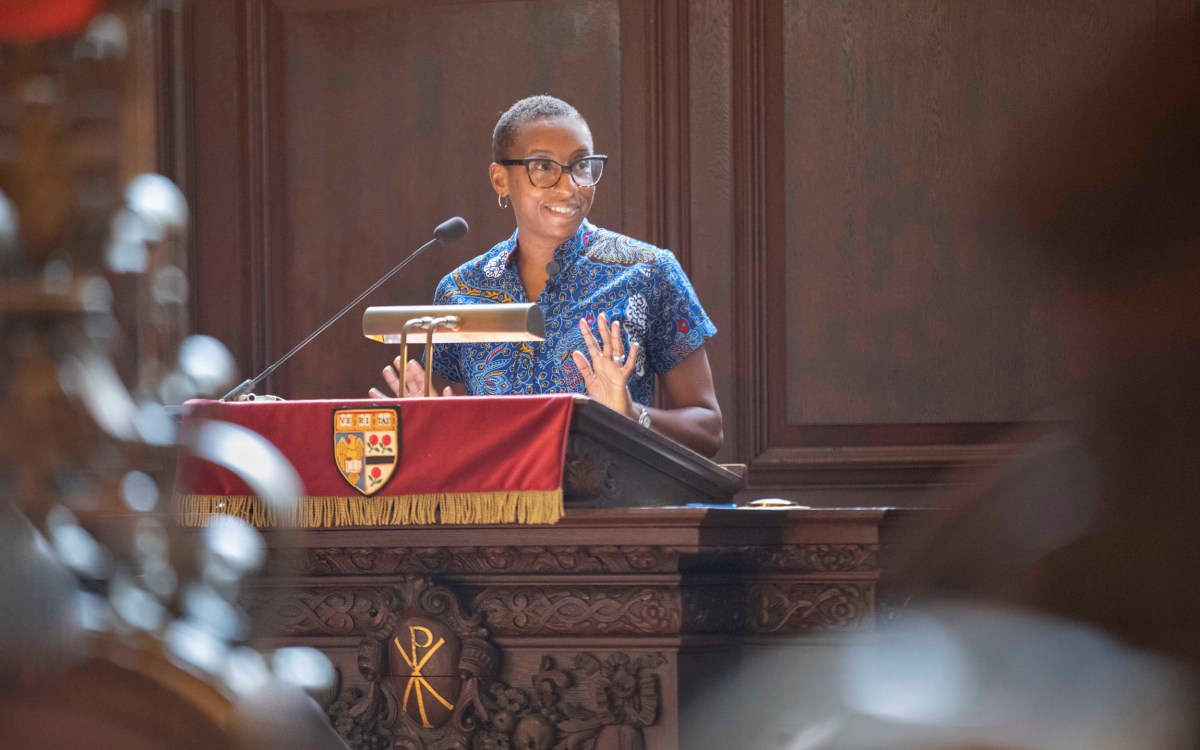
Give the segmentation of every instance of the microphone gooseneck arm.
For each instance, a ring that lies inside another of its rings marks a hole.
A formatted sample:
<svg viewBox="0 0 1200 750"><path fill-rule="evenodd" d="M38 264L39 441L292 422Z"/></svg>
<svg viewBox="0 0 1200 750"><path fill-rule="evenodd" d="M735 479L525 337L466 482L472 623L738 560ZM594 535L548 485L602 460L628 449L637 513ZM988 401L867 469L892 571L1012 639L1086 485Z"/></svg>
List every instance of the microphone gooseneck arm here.
<svg viewBox="0 0 1200 750"><path fill-rule="evenodd" d="M426 249L437 243L447 243L455 241L467 233L467 223L459 217L455 217L437 226L433 238L419 247L293 348L256 377L243 381L219 400L224 401L235 400L248 393L259 383L343 316L402 269Z"/></svg>

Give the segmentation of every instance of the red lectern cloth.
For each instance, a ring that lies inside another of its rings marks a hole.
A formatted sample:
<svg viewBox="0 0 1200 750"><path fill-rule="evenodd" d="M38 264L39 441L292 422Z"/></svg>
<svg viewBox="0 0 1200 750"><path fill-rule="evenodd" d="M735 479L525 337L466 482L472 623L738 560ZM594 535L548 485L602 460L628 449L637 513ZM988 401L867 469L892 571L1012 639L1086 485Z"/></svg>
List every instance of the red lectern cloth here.
<svg viewBox="0 0 1200 750"><path fill-rule="evenodd" d="M573 394L541 396L459 397L393 400L338 400L226 403L214 401L189 401L183 420L209 419L229 422L249 428L270 440L295 467L305 487L295 518L274 518L241 480L223 468L184 455L179 462L177 500L182 521L188 525L204 525L214 513L238 515L259 526L288 522L310 527L444 523L553 523L563 516L562 481ZM383 407L398 409L401 439L398 462L385 486L366 497L339 470L335 457L334 411L341 409L368 409Z"/></svg>

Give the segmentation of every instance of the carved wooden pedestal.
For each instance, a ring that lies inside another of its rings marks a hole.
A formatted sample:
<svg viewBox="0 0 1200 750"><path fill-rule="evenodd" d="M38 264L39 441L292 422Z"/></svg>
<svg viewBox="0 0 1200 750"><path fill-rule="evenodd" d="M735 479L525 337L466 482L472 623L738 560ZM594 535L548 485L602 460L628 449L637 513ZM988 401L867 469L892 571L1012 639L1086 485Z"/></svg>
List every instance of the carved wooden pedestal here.
<svg viewBox="0 0 1200 750"><path fill-rule="evenodd" d="M554 527L478 526L311 530L288 539L278 532L266 533L276 561L286 572L251 593L249 605L265 624L274 645L312 645L329 655L341 672L343 684L328 710L339 731L357 748L487 749L522 748L667 749L697 747L688 707L701 705L708 690L733 678L746 655L769 644L838 643L845 635L873 628L881 510L574 509Z"/></svg>

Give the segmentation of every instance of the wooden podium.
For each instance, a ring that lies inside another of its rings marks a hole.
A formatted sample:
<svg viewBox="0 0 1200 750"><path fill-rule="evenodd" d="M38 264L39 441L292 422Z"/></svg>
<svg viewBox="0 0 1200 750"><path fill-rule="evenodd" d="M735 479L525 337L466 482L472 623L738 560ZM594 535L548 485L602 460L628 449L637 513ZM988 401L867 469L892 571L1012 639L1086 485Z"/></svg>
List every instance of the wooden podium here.
<svg viewBox="0 0 1200 750"><path fill-rule="evenodd" d="M727 503L742 483L736 475L602 407L582 401L573 412L564 475L565 516L556 525L424 525L264 530L272 556L271 574L249 591L245 602L269 646L308 645L327 653L339 670L342 682L326 709L337 730L354 748L546 748L628 750L714 747L708 707L719 689L753 690L757 676L740 668L759 651L776 646L819 654L874 626L880 525L885 511L681 507L691 503ZM753 712L731 709L724 727L739 738L754 730Z"/></svg>
<svg viewBox="0 0 1200 750"><path fill-rule="evenodd" d="M633 428L627 418L584 397L577 397L573 409L564 470L564 500L567 507L590 507L603 508L684 505L691 503L729 503L744 486L744 478L655 432Z"/></svg>

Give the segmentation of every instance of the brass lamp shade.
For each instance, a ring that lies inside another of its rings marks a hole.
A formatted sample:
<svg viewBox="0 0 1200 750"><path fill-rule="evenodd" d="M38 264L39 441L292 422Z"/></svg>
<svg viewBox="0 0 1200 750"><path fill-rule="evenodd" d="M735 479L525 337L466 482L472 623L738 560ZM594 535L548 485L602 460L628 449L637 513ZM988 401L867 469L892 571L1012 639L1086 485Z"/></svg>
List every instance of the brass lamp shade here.
<svg viewBox="0 0 1200 750"><path fill-rule="evenodd" d="M432 344L520 341L543 341L545 336L545 324L541 309L534 303L518 304L490 304L466 305L369 307L365 312L363 319L363 334L368 338L385 343L404 343L404 328L426 330L426 326L410 323L424 319L434 320L445 319L432 332Z"/></svg>
<svg viewBox="0 0 1200 750"><path fill-rule="evenodd" d="M433 347L440 343L463 343L529 341L543 341L545 336L544 317L539 307L533 303L520 304L495 304L391 307L370 307L364 313L363 328L364 336L380 342L402 344L401 361L408 362L408 337L414 329L423 331L429 362L433 357ZM425 367L424 397L433 395L433 367Z"/></svg>

